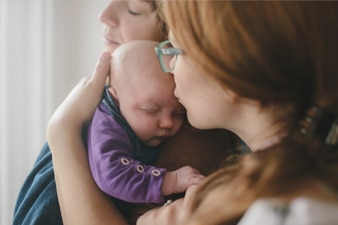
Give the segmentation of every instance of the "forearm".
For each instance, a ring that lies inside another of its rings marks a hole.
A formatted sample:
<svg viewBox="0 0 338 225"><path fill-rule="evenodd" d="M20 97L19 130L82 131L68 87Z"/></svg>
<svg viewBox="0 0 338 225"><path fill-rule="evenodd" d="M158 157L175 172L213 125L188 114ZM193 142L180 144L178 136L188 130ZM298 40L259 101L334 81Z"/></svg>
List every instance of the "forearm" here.
<svg viewBox="0 0 338 225"><path fill-rule="evenodd" d="M92 177L89 168L85 148L81 140L75 137L71 139L71 135L66 135L64 132L64 135L70 137L62 142L52 143L53 160L55 177L59 202L64 224L78 225L89 224L98 224L102 225L109 224L117 224L126 225L127 223L120 214L104 193L99 190Z"/></svg>
<svg viewBox="0 0 338 225"><path fill-rule="evenodd" d="M148 165L143 164L139 161L128 156L128 154L123 155L123 151L115 150L107 151L103 154L98 154L99 149L90 149L89 147L88 152L92 175L98 187L105 193L120 200L132 203L163 203L165 200L161 192L161 188L163 181L164 174L166 174L166 170L162 168L158 168Z"/></svg>
<svg viewBox="0 0 338 225"><path fill-rule="evenodd" d="M109 71L110 53L104 52L100 57L94 71L93 75L89 78L82 79L66 98L53 115L48 124L47 135L49 145L52 152L53 163L58 197L64 224L77 225L90 224L106 225L110 224L127 225L127 223L108 199L106 195L98 189L90 173L88 160L86 150L82 140L82 128L84 123L92 118L93 113L101 98L104 85L105 79Z"/></svg>

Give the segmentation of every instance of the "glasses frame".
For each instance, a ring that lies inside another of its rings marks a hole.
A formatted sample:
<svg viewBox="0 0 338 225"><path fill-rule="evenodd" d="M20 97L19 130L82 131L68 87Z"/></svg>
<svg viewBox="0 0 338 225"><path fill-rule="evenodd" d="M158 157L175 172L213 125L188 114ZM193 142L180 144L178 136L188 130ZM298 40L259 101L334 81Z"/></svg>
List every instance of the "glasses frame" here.
<svg viewBox="0 0 338 225"><path fill-rule="evenodd" d="M169 47L171 48L163 48L164 45L170 44L170 40L165 40L157 45L155 48L155 52L158 58L162 69L165 73L169 73L173 71L175 67L175 65L171 68L167 68L167 67L163 58L163 56L171 56L176 57L183 54L183 52L181 49L175 48Z"/></svg>

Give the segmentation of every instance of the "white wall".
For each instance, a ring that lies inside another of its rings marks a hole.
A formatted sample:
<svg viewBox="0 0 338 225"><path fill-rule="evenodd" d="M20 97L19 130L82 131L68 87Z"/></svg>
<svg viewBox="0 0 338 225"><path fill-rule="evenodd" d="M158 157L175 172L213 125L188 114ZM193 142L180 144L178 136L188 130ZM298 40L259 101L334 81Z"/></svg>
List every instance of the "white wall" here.
<svg viewBox="0 0 338 225"><path fill-rule="evenodd" d="M46 128L47 122L52 113L70 90L81 77L91 74L97 58L103 46L101 42L103 27L97 19L99 13L110 0L0 0L0 225L7 225L12 224L12 218L15 201L19 190L25 178L29 172L40 150L46 139Z"/></svg>

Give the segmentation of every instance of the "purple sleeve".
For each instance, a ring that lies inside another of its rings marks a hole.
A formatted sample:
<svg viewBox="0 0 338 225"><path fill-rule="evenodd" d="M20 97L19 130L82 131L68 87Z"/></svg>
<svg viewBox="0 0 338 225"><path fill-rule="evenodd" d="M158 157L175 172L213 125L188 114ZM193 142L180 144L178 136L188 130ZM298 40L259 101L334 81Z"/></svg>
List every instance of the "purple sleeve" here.
<svg viewBox="0 0 338 225"><path fill-rule="evenodd" d="M160 203L164 202L164 198L161 193L161 189L166 169L145 165L138 161L132 158L133 148L126 132L108 113L103 110L105 106L101 104L96 110L92 121L88 128L88 151L90 168L95 181L101 190L113 197L129 202L138 203Z"/></svg>

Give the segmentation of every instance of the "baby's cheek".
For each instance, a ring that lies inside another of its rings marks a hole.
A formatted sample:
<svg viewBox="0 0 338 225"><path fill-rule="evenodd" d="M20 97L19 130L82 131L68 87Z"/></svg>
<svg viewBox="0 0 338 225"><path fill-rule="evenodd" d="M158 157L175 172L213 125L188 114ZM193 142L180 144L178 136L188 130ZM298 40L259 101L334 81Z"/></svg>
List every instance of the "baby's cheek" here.
<svg viewBox="0 0 338 225"><path fill-rule="evenodd" d="M175 127L177 133L182 127L184 122L184 121L183 117L178 117L175 122Z"/></svg>

